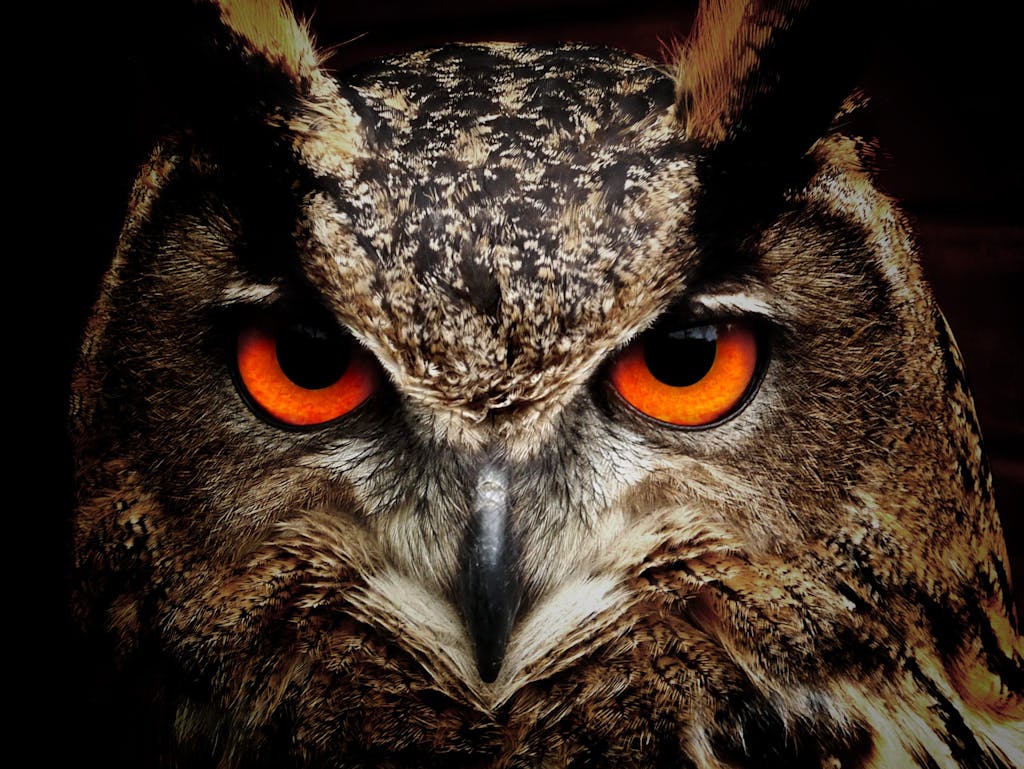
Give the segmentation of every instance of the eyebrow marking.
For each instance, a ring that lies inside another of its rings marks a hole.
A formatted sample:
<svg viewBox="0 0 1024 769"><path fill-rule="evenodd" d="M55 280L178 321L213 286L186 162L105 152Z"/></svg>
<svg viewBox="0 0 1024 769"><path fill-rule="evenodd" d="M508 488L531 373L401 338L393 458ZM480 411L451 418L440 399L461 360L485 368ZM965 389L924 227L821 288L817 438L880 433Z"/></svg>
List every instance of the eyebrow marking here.
<svg viewBox="0 0 1024 769"><path fill-rule="evenodd" d="M272 284L259 284L236 282L225 287L221 294L221 302L226 305L243 303L264 302L279 292L280 286Z"/></svg>
<svg viewBox="0 0 1024 769"><path fill-rule="evenodd" d="M737 293L722 294L704 293L695 295L689 298L691 302L713 313L753 314L770 318L775 315L772 307L767 300L749 292L735 292Z"/></svg>

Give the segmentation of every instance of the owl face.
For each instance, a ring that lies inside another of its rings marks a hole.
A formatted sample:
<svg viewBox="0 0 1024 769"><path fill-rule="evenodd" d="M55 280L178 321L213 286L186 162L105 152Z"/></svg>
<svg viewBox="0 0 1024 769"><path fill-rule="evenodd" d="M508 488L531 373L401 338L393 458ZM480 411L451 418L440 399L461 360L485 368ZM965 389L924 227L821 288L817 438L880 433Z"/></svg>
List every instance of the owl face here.
<svg viewBox="0 0 1024 769"><path fill-rule="evenodd" d="M590 46L452 45L377 63L332 80L319 68L307 38L285 9L201 4L184 15L212 44L203 63L221 73L198 87L197 105L155 150L137 185L125 229L86 343L76 383L78 613L130 663L162 671L159 686L141 696L157 724L152 750L180 761L325 766L641 766L661 759L705 767L780 760L890 767L939 750L958 715L965 750L1009 763L1021 700L1001 687L995 658L1015 661L1001 538L957 351L919 273L904 220L862 171L860 143L829 126L846 84L798 101L704 32L671 76L647 60ZM792 47L799 72L803 16L739 8L740 40ZM774 99L793 114L783 138L761 118ZM954 620L965 630L939 637L935 627ZM731 23L707 11L705 27Z"/></svg>

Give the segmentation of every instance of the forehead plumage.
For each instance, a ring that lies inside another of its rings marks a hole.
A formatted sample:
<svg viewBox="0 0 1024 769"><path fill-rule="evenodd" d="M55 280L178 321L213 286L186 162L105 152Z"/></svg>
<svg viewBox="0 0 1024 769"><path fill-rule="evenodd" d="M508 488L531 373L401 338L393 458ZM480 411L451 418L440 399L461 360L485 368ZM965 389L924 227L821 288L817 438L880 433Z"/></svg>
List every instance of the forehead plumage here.
<svg viewBox="0 0 1024 769"><path fill-rule="evenodd" d="M415 53L345 76L339 94L356 115L367 150L317 204L315 235L324 257L344 253L342 261L317 259L313 267L319 282L331 285L343 318L383 348L375 350L399 375L411 377L411 388L481 417L485 410L548 397L552 384L583 379L596 359L650 317L650 305L636 301L645 294L656 302L680 279L680 265L662 254L686 204L669 205L670 199L685 199L690 167L671 114L673 83L650 62L603 48L578 46L462 45ZM360 275L372 274L381 290L367 292L346 284L355 257ZM487 382L472 379L484 370Z"/></svg>
<svg viewBox="0 0 1024 769"><path fill-rule="evenodd" d="M344 95L360 115L374 149L393 162L419 157L423 163L445 170L448 164L472 163L476 156L460 153L466 142L478 137L498 158L518 158L525 164L554 159L567 150L621 145L622 135L673 104L673 82L651 62L626 53L595 46L534 46L515 44L448 45L372 64L344 76Z"/></svg>

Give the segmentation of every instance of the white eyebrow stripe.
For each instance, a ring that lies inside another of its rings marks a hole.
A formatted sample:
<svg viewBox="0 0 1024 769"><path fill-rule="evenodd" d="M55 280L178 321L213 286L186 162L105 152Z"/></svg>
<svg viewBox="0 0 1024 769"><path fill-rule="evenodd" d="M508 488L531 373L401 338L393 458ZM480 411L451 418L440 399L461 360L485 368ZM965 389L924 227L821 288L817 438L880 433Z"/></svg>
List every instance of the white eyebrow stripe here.
<svg viewBox="0 0 1024 769"><path fill-rule="evenodd" d="M271 284L257 284L236 282L227 286L221 293L222 304L232 304L263 301L279 292L279 286Z"/></svg>
<svg viewBox="0 0 1024 769"><path fill-rule="evenodd" d="M775 315L772 306L765 300L747 293L734 293L730 294L701 294L695 295L690 298L692 302L701 306L710 312L717 313L753 314L770 318Z"/></svg>

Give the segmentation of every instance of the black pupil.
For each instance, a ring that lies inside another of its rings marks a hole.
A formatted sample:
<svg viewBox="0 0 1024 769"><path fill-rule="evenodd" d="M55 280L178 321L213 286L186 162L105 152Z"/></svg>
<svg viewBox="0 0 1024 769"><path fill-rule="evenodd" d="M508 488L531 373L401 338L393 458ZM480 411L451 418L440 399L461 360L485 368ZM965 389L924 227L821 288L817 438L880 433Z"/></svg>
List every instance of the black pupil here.
<svg viewBox="0 0 1024 769"><path fill-rule="evenodd" d="M664 384L675 387L692 385L704 378L712 367L716 356L718 331L715 325L680 328L655 328L647 338L644 348L645 361L652 375Z"/></svg>
<svg viewBox="0 0 1024 769"><path fill-rule="evenodd" d="M312 325L296 323L282 327L277 334L276 349L278 362L282 370L289 379L301 388L314 390L329 387L340 379L349 365L351 352L348 340L340 334Z"/></svg>

